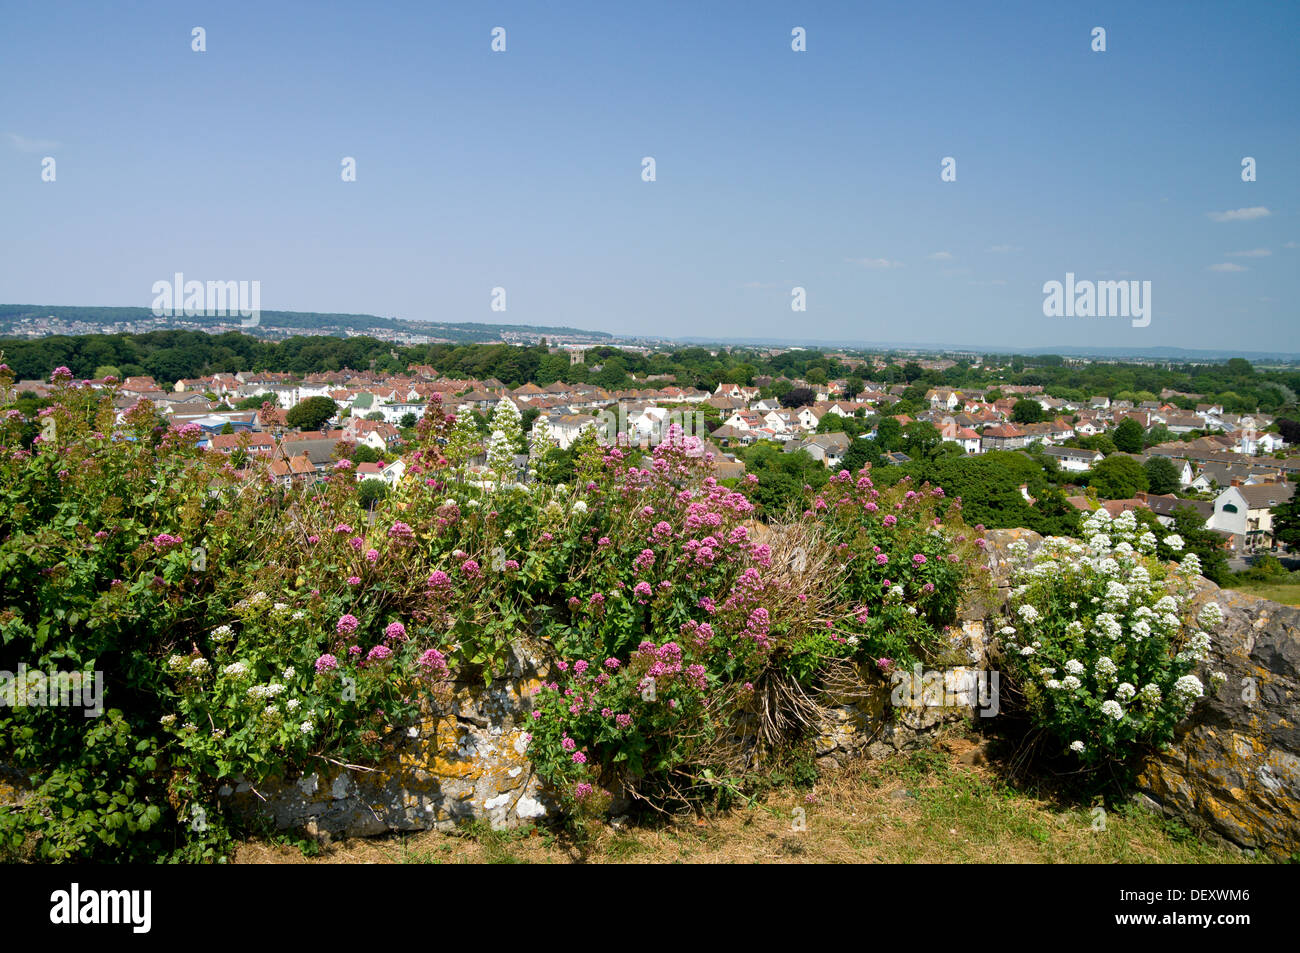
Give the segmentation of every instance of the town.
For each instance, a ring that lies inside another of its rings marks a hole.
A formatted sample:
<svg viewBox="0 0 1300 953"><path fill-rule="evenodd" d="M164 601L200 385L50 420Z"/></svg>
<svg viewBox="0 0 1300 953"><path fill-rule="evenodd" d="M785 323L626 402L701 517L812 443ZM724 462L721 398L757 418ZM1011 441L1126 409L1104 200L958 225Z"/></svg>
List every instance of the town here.
<svg viewBox="0 0 1300 953"><path fill-rule="evenodd" d="M415 427L431 403L466 417L470 435L482 438L470 470L487 470L490 440L504 419L513 477L522 482L571 479L574 447L585 431L599 443L645 451L677 428L694 438L695 453L710 456L718 479L754 493L762 511L780 511L796 484L822 485L834 472L871 466L885 483L909 476L959 486L967 506L992 526L1028 525L1065 534L1077 531L1077 517L1103 507L1113 516L1136 509L1166 526L1208 531L1225 560L1287 550L1274 531L1274 510L1291 502L1300 456L1288 453L1299 426L1230 391L1227 400L1189 390L1134 391L1126 387L1081 397L1078 386L1009 382L1127 366L1078 360L1071 371L1061 358L1017 358L916 356L908 361L878 354L791 349L661 351L546 345L468 345L461 350L410 348L442 359L493 361L523 383L439 372L432 364L409 362L404 370L226 371L171 380L145 374L87 379L92 388L114 388L119 416L140 401L151 402L165 426L198 428L200 445L250 477L264 473L286 487L312 484L346 457L372 500L403 479ZM27 379L14 386L34 412L50 389L49 379ZM1282 400L1286 388L1237 359L1236 372L1260 377ZM986 380L975 386L935 386L944 379ZM1009 489L1020 497L1009 507L991 502ZM686 371L692 360L708 359L712 372ZM741 478L750 472L763 476L758 490ZM720 367L725 378L707 389L708 377ZM979 460L1000 461L994 469L976 470ZM1141 367L1147 377L1161 375L1157 368ZM394 369L396 351L383 360ZM678 372L650 373L663 365ZM1171 381L1183 372L1165 368Z"/></svg>

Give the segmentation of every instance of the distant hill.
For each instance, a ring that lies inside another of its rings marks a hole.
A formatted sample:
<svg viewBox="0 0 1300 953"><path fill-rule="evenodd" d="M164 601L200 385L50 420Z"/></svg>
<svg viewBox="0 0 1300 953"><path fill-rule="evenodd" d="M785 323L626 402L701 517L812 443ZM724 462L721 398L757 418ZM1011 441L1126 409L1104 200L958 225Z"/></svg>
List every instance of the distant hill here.
<svg viewBox="0 0 1300 953"><path fill-rule="evenodd" d="M600 342L614 340L610 333L565 327L534 326L511 324L418 321L358 314L277 311L262 310L258 327L240 329L254 335L271 331L312 331L343 334L348 330L356 332L383 329L392 331L436 336L458 343L484 342L499 340L508 335L520 335L577 338ZM0 304L0 333L12 332L20 323L53 318L65 322L77 322L107 330L123 330L118 325L159 320L150 309L142 307L100 307ZM198 328L231 324L232 318L195 316L176 319L177 326Z"/></svg>

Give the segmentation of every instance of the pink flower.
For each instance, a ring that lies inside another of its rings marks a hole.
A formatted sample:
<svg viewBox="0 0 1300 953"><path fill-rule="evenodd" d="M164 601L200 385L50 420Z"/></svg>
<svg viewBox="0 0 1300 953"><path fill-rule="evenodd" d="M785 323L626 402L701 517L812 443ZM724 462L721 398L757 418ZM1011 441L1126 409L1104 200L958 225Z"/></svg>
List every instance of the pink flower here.
<svg viewBox="0 0 1300 953"><path fill-rule="evenodd" d="M448 669L444 656L438 650L430 648L423 653L419 658L417 664L433 673L446 674Z"/></svg>
<svg viewBox="0 0 1300 953"><path fill-rule="evenodd" d="M347 583L350 585L358 585L362 582L361 577L355 575L347 577Z"/></svg>
<svg viewBox="0 0 1300 953"><path fill-rule="evenodd" d="M888 556L882 553L876 556L875 560L878 565L884 565L888 563Z"/></svg>
<svg viewBox="0 0 1300 953"><path fill-rule="evenodd" d="M611 657L605 660L603 664L607 668L614 671L620 667L620 663L618 659Z"/></svg>
<svg viewBox="0 0 1300 953"><path fill-rule="evenodd" d="M329 671L337 670L338 666L338 662L334 655L327 653L320 655L315 664L315 669L318 674L322 674Z"/></svg>
<svg viewBox="0 0 1300 953"><path fill-rule="evenodd" d="M319 536L315 535L309 535L307 539L309 543L313 545L319 542Z"/></svg>
<svg viewBox="0 0 1300 953"><path fill-rule="evenodd" d="M334 464L334 469L339 470L344 470L351 469L353 466L352 461L347 459L341 459Z"/></svg>
<svg viewBox="0 0 1300 953"><path fill-rule="evenodd" d="M348 635L356 631L359 626L359 620L354 616L350 614L345 614L341 616L336 625L336 631L340 634Z"/></svg>
<svg viewBox="0 0 1300 953"><path fill-rule="evenodd" d="M385 629L385 639L392 641L406 641L407 635L404 625L400 622L395 621L389 624Z"/></svg>
<svg viewBox="0 0 1300 953"><path fill-rule="evenodd" d="M918 553L913 555L912 562L917 566L923 565L928 561L925 555Z"/></svg>
<svg viewBox="0 0 1300 953"><path fill-rule="evenodd" d="M588 761L586 755L580 751L576 751L572 756L572 761L577 764L584 764Z"/></svg>
<svg viewBox="0 0 1300 953"><path fill-rule="evenodd" d="M379 554L378 550L372 548L367 551L365 557L371 564L375 564L378 560L380 554Z"/></svg>
<svg viewBox="0 0 1300 953"><path fill-rule="evenodd" d="M625 729L629 727L632 723L632 718L631 714L621 713L615 716L615 721L618 728Z"/></svg>
<svg viewBox="0 0 1300 953"><path fill-rule="evenodd" d="M430 588L443 588L450 585L450 577L444 572L440 570L435 570L429 577L427 583Z"/></svg>
<svg viewBox="0 0 1300 953"><path fill-rule="evenodd" d="M636 584L633 590L634 595L638 602L643 604L649 601L653 593L652 588L649 583L642 581Z"/></svg>
<svg viewBox="0 0 1300 953"><path fill-rule="evenodd" d="M566 735L562 737L561 745L564 751L574 751L576 748L576 742L571 738Z"/></svg>
<svg viewBox="0 0 1300 953"><path fill-rule="evenodd" d="M391 649L384 645L377 645L372 648L367 655L367 661L382 661L391 658L393 653Z"/></svg>
<svg viewBox="0 0 1300 953"><path fill-rule="evenodd" d="M395 522L388 532L389 537L401 543L407 543L413 540L414 536L414 532L410 526L402 522Z"/></svg>
<svg viewBox="0 0 1300 953"><path fill-rule="evenodd" d="M349 524L341 523L335 527L334 532L340 534L348 534L352 532L352 528Z"/></svg>
<svg viewBox="0 0 1300 953"><path fill-rule="evenodd" d="M477 577L480 572L480 566L474 559L466 559L462 564L461 568L465 575L471 578Z"/></svg>

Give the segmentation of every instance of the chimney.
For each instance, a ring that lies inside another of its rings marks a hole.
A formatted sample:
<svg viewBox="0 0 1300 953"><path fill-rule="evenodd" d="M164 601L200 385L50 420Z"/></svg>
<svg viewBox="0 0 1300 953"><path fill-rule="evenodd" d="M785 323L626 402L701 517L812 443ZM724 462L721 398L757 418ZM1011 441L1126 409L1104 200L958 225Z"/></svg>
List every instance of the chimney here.
<svg viewBox="0 0 1300 953"><path fill-rule="evenodd" d="M1243 486L1242 481L1238 478L1233 477L1230 482L1230 486L1236 487Z"/></svg>
<svg viewBox="0 0 1300 953"><path fill-rule="evenodd" d="M1136 499L1144 503L1148 502L1147 501L1148 495L1146 491L1138 491L1135 495Z"/></svg>

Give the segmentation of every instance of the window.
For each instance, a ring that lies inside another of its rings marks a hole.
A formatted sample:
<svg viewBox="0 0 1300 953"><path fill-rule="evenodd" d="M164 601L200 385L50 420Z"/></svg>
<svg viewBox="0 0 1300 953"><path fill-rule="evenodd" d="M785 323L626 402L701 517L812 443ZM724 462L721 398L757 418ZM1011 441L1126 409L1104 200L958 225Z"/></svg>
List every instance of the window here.
<svg viewBox="0 0 1300 953"><path fill-rule="evenodd" d="M1226 503L1223 507L1223 512L1234 513L1238 513L1238 509L1234 504L1230 503Z"/></svg>

